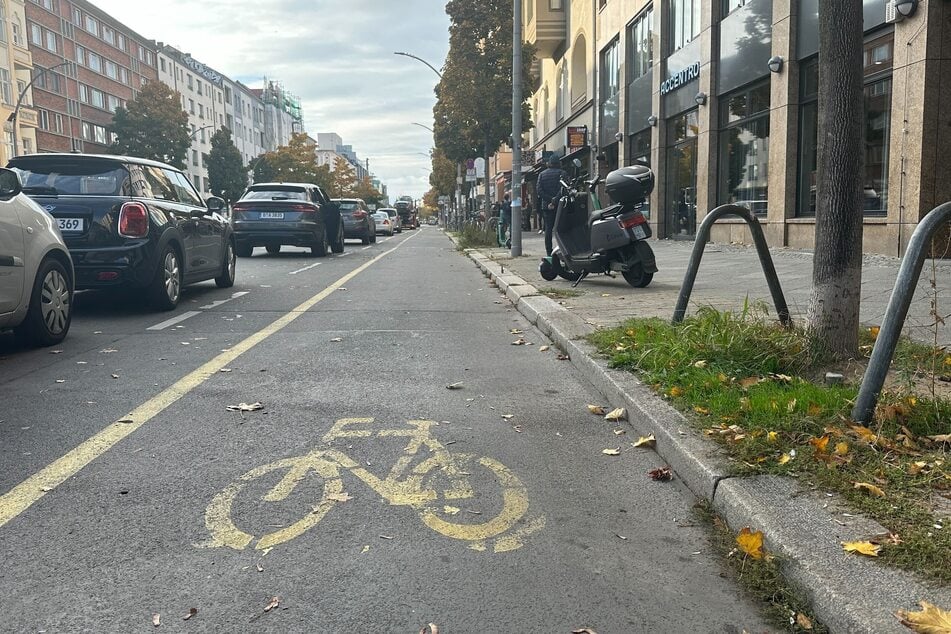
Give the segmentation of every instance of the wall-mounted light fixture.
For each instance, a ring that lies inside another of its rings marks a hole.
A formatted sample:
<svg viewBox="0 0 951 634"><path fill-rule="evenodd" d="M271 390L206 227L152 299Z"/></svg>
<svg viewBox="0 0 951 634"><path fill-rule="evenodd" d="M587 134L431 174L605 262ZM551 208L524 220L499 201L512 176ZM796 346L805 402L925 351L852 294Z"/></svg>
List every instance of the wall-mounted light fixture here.
<svg viewBox="0 0 951 634"><path fill-rule="evenodd" d="M658 118L654 115L650 115L647 119L647 122L650 127L652 127L656 126L658 122Z"/></svg>
<svg viewBox="0 0 951 634"><path fill-rule="evenodd" d="M704 106L707 100L707 96L706 93L702 92L698 92L695 97L695 102L700 106Z"/></svg>
<svg viewBox="0 0 951 634"><path fill-rule="evenodd" d="M619 132L618 131L615 135L615 140L618 142L622 142L623 138L623 133Z"/></svg>
<svg viewBox="0 0 951 634"><path fill-rule="evenodd" d="M920 0L894 0L893 5L898 14L906 18L913 16L917 9Z"/></svg>
<svg viewBox="0 0 951 634"><path fill-rule="evenodd" d="M784 63L784 57L776 55L770 58L767 63L770 72L775 73L779 73L782 71Z"/></svg>

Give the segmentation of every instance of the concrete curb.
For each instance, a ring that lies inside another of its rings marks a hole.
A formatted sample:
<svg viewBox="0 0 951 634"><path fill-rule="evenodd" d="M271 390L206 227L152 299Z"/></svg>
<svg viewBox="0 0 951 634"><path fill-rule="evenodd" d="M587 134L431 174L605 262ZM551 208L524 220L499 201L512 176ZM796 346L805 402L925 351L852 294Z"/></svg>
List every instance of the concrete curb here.
<svg viewBox="0 0 951 634"><path fill-rule="evenodd" d="M641 434L654 433L657 452L696 496L709 502L735 533L746 526L762 531L769 551L778 557L783 574L811 604L816 616L833 632L881 634L908 632L893 615L897 609L918 609L917 602L923 599L943 607L951 606L951 589L931 587L911 574L878 564L874 560L844 554L840 542L864 539L887 532L878 523L853 514L833 495L803 489L793 479L770 476L732 477L727 457L716 445L695 432L684 416L629 373L610 369L585 338L596 329L481 252L469 248L465 253L506 294L517 310L568 355L572 364L612 405L626 407L630 424Z"/></svg>

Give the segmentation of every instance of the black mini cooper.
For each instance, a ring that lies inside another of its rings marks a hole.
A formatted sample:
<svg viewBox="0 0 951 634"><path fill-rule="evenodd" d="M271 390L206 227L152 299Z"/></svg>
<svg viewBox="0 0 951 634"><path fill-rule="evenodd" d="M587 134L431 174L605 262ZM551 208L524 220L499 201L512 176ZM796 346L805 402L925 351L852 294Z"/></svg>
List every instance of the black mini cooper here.
<svg viewBox="0 0 951 634"><path fill-rule="evenodd" d="M233 232L226 218L218 213L224 209L224 200L213 197L204 202L187 177L179 170L164 163L129 157L81 154L36 154L12 158L8 166L19 173L24 192L56 219L74 264L77 289L126 287L140 289L158 309L171 310L177 306L184 285L211 279L221 288L232 287L235 279L236 252Z"/></svg>

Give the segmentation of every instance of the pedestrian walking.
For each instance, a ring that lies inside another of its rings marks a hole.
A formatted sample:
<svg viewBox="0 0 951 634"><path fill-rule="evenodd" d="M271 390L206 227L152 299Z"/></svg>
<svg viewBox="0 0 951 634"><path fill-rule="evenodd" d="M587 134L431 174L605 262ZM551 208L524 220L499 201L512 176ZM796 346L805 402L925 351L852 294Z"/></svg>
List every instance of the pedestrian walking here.
<svg viewBox="0 0 951 634"><path fill-rule="evenodd" d="M500 209L500 236L504 237L508 236L509 228L511 224L511 219L512 207L509 193L505 194ZM505 245L507 248L511 246L511 242L510 238L506 238Z"/></svg>
<svg viewBox="0 0 951 634"><path fill-rule="evenodd" d="M552 235L557 207L557 202L561 189L561 181L567 179L568 175L560 166L560 161L555 157L549 158L548 167L538 176L536 188L538 204L538 208L544 220L545 242L546 254L550 256L553 248L552 241Z"/></svg>

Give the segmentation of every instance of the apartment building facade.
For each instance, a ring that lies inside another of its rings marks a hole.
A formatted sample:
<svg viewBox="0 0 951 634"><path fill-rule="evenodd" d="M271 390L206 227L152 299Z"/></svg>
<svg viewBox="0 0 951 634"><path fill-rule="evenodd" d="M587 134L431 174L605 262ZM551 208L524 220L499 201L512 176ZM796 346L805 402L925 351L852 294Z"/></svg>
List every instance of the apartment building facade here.
<svg viewBox="0 0 951 634"><path fill-rule="evenodd" d="M107 129L117 108L134 99L144 84L158 79L157 58L154 42L140 35L85 0L27 0L25 4L26 32L34 66L33 100L38 119L36 134L36 151L106 153L112 141Z"/></svg>
<svg viewBox="0 0 951 634"><path fill-rule="evenodd" d="M723 203L745 204L759 217L771 245L810 248L814 245L817 136L818 0L593 0L526 0L526 38L539 44L543 82L531 98L539 103L534 120L540 134L554 129L550 96L559 90L559 76L544 69L564 67L570 50L564 38L594 11L595 52L594 130L588 141L600 172L638 161L650 163L658 178L650 203L650 220L658 237L692 239L705 213ZM949 3L917 3L913 14L901 20L889 0L864 0L865 151L865 206L864 247L867 252L901 255L916 224L932 207L951 199L951 181L938 166L942 149L951 147L951 96L942 87L951 71L951 32L941 26L951 19ZM748 230L741 222L721 221L714 228L713 239L722 242L749 242ZM569 150L558 135L532 137L536 149L564 155ZM568 63L569 91L578 71Z"/></svg>
<svg viewBox="0 0 951 634"><path fill-rule="evenodd" d="M32 76L33 64L26 37L25 0L0 0L0 118L4 123L3 142L0 146L0 165L4 165L13 156L36 152L36 130L38 123L37 111L33 107L32 89L29 85ZM15 110L19 102L20 108ZM15 112L16 118L11 120Z"/></svg>

